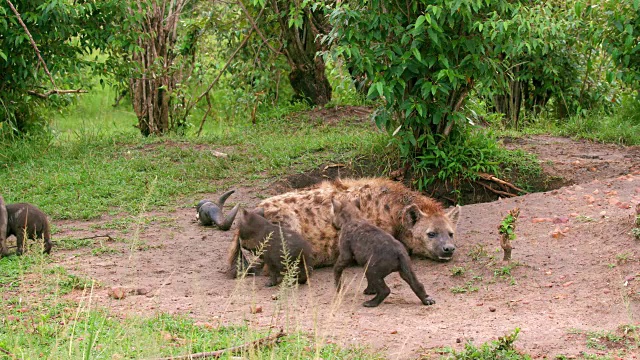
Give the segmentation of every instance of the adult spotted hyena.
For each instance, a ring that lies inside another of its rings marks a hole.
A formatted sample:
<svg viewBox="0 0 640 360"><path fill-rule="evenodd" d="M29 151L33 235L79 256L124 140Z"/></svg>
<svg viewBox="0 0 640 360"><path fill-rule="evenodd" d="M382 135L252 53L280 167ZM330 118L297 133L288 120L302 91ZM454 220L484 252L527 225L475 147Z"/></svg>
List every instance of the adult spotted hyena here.
<svg viewBox="0 0 640 360"><path fill-rule="evenodd" d="M409 189L399 183L384 178L364 178L360 179L343 179L323 182L315 187L286 193L265 199L256 206L270 222L277 223L302 235L313 247L315 259L315 266L332 266L338 258L338 232L332 224L332 216L331 211L333 198L343 201L354 201L359 198L361 211L364 218L391 234L405 246L410 254L435 260L446 261L451 259L455 251L454 238L455 229L459 218L459 206L445 213L441 204L430 198ZM231 275L236 275L238 259L242 255L237 230L231 247L229 261Z"/></svg>

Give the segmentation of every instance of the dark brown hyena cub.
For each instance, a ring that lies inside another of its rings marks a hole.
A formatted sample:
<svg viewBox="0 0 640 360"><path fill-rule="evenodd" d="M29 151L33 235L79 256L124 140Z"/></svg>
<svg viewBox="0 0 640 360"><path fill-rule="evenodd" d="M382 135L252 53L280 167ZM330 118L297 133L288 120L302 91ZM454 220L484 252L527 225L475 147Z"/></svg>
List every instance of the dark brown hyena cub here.
<svg viewBox="0 0 640 360"><path fill-rule="evenodd" d="M6 231L4 237L0 236L0 250L3 256L8 254L8 249L6 245L6 239L12 235L15 235L17 240L17 246L16 255L22 255L25 245L25 238L34 240L44 238L44 253L50 253L52 246L50 235L50 227L46 215L34 205L26 203L5 204L6 214ZM3 215L0 209L0 229L3 229Z"/></svg>
<svg viewBox="0 0 640 360"><path fill-rule="evenodd" d="M0 257L7 255L8 251L6 244L8 215L6 208L3 197L0 195Z"/></svg>
<svg viewBox="0 0 640 360"><path fill-rule="evenodd" d="M365 275L367 279L368 285L364 292L368 295L377 295L372 299L363 303L364 307L376 307L391 293L383 278L393 272L399 271L401 278L406 281L414 292L420 299L424 305L431 305L436 302L427 295L423 286L417 279L412 269L408 253L401 243L383 230L364 219L356 205L348 201L343 202L332 198L333 223L336 228L341 230L339 237L339 257L334 267L334 276L336 288L341 289L341 278L343 270L354 261L361 266L366 265Z"/></svg>
<svg viewBox="0 0 640 360"><path fill-rule="evenodd" d="M259 249L262 243L265 243L262 253L260 257L268 267L270 279L266 286L269 287L279 284L282 280L283 274L286 270L284 260L284 250L283 246L286 246L289 258L293 261L299 258L298 269L298 283L302 284L306 283L308 274L310 274L312 267L312 247L302 236L295 232L271 223L265 218L256 212L247 211L246 209L242 209L240 219L238 224L239 232L239 236L242 247L255 251Z"/></svg>

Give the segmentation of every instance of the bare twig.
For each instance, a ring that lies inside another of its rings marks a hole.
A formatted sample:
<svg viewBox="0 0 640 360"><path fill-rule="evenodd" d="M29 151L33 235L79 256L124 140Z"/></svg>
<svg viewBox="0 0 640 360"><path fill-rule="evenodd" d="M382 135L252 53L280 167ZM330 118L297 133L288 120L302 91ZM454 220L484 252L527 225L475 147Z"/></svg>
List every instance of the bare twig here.
<svg viewBox="0 0 640 360"><path fill-rule="evenodd" d="M228 353L234 353L240 351L245 350L262 345L272 345L278 342L281 337L285 336L284 332L281 328L278 333L270 335L264 338L237 346L215 351L209 352L204 352L185 355L161 358L154 359L156 360L170 360L189 359L212 358L218 358Z"/></svg>
<svg viewBox="0 0 640 360"><path fill-rule="evenodd" d="M197 133L197 137L199 137L203 129L203 126L212 108L212 104L211 101L210 96L207 92L206 98L208 106L206 111L205 114L204 114Z"/></svg>
<svg viewBox="0 0 640 360"><path fill-rule="evenodd" d="M72 90L65 90L53 89L51 90L50 90L45 93L39 93L35 91L31 90L28 90L27 93L44 99L48 98L51 95L55 93L56 94L80 93L88 93L88 91L80 89Z"/></svg>

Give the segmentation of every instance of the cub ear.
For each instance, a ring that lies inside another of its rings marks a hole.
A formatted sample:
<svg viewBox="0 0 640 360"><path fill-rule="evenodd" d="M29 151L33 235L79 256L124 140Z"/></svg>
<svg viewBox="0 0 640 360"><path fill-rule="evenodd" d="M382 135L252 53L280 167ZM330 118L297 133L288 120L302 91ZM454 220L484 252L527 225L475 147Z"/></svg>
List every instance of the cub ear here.
<svg viewBox="0 0 640 360"><path fill-rule="evenodd" d="M264 208L255 208L253 212L258 215L262 217L265 217L265 213Z"/></svg>
<svg viewBox="0 0 640 360"><path fill-rule="evenodd" d="M459 220L460 214L461 209L459 205L456 205L456 206L447 212L446 215L450 220L454 226L457 226Z"/></svg>
<svg viewBox="0 0 640 360"><path fill-rule="evenodd" d="M418 221L421 218L422 214L417 205L413 204L408 206L403 209L402 221L404 226L409 229L413 227Z"/></svg>
<svg viewBox="0 0 640 360"><path fill-rule="evenodd" d="M342 203L334 197L334 198L331 199L332 203L332 212L334 212L334 213L340 210L342 206Z"/></svg>

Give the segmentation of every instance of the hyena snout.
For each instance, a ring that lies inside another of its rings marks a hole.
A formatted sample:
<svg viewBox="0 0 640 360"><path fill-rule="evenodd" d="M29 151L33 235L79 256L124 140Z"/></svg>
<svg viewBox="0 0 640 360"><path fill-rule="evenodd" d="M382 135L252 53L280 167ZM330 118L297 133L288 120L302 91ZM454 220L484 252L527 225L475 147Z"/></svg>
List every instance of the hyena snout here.
<svg viewBox="0 0 640 360"><path fill-rule="evenodd" d="M446 255L452 256L456 248L455 249L455 245L451 244L444 244L442 248L442 252Z"/></svg>

